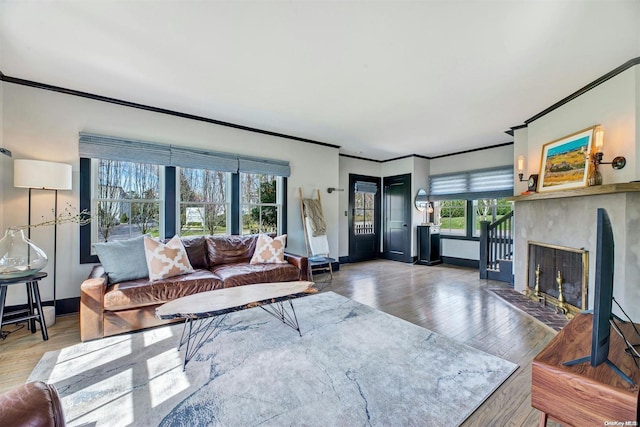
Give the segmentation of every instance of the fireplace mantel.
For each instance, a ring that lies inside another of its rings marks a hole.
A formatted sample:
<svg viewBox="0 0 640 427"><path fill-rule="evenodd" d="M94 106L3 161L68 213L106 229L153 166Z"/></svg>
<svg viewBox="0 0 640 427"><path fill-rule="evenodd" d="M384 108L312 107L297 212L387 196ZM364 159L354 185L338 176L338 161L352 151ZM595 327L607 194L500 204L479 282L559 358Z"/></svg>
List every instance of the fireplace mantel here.
<svg viewBox="0 0 640 427"><path fill-rule="evenodd" d="M615 251L614 295L635 322L640 318L640 287L637 280L640 275L640 183L619 183L568 190L529 194L510 198L515 202L513 251L514 289L523 293L526 291L528 276L527 254L529 241L573 248L580 248L590 252L588 274L588 308L592 308L595 285L596 239L596 212L598 208L605 208L611 219L614 231Z"/></svg>
<svg viewBox="0 0 640 427"><path fill-rule="evenodd" d="M517 202L551 199L575 197L598 195L633 192L640 192L640 182L632 182L628 183L618 183L588 187L576 189L524 194L519 196L514 196L507 198L507 200Z"/></svg>

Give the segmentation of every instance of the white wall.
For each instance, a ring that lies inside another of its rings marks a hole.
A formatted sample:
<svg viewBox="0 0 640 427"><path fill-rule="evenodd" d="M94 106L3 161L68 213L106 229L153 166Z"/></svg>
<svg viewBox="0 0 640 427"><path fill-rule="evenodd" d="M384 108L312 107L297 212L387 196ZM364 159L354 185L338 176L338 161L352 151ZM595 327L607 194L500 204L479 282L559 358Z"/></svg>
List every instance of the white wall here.
<svg viewBox="0 0 640 427"><path fill-rule="evenodd" d="M430 162L430 174L435 175L470 170L474 170L509 165L514 163L514 144L504 146L433 159ZM479 241L451 239L445 237L441 239L441 256L474 260L479 260Z"/></svg>
<svg viewBox="0 0 640 427"><path fill-rule="evenodd" d="M417 230L417 226L423 223L426 217L426 212L418 211L415 207L415 198L419 189L425 189L428 193L428 178L430 170L430 160L418 157L413 157L413 169L411 199L412 207L412 226L411 230L412 242L412 256L417 256L418 252Z"/></svg>
<svg viewBox="0 0 640 427"><path fill-rule="evenodd" d="M436 175L461 171L482 169L503 166L512 164L514 160L514 145L508 145L466 153L433 159L430 161L431 175Z"/></svg>
<svg viewBox="0 0 640 427"><path fill-rule="evenodd" d="M79 178L78 135L81 131L251 155L290 161L291 167L288 197L288 250L297 253L306 253L300 215L298 188L309 194L316 188L325 189L322 201L327 224L330 249L335 253L339 249L338 198L326 196L326 187L339 187L339 162L337 149L220 126L91 100L12 84L3 84L2 101L3 124L2 135L4 146L13 152L13 158L43 159L72 164L74 173L72 191L59 192L59 206L64 207L68 203L77 208L79 203ZM77 225L68 224L58 227L57 294L59 299L80 296L79 287L92 266L79 264L79 234ZM12 163L3 161L2 203L3 211L0 221L4 227L26 223L27 203L27 190L14 188L12 184ZM53 205L51 192L34 191L33 222L44 215L49 215ZM35 242L50 255L53 250L51 230L42 228L32 235ZM49 300L52 295L51 279L47 277L41 285L44 300ZM12 292L6 302L11 305L24 303L23 297ZM44 269L51 274L51 264Z"/></svg>
<svg viewBox="0 0 640 427"><path fill-rule="evenodd" d="M539 174L539 159L536 159L534 155L529 155L528 148L528 128L525 127L520 129L516 129L514 133L513 160L514 168L514 177L518 177L517 164L517 159L521 154L525 158L523 176L526 181L521 183L517 178L514 183L514 195L519 195L524 191L528 190L528 177L532 174Z"/></svg>
<svg viewBox="0 0 640 427"><path fill-rule="evenodd" d="M9 168L10 158L4 155L0 154L0 233L5 230L4 223L4 202L3 204L4 196L4 185L6 178L7 172ZM4 83L0 81L0 147L6 148L3 141L3 104L2 99L3 95Z"/></svg>
<svg viewBox="0 0 640 427"><path fill-rule="evenodd" d="M605 129L604 161L610 161L616 156L626 156L627 164L622 170L615 170L609 165L600 165L604 184L627 182L637 179L640 175L638 170L637 151L637 111L636 104L638 100L636 81L640 66L635 66L610 79L566 104L529 124L526 143L527 163L530 169L529 173L539 173L542 148L544 144L600 123ZM515 141L518 153L523 149L523 141L519 137Z"/></svg>
<svg viewBox="0 0 640 427"><path fill-rule="evenodd" d="M593 302L595 262L595 242L594 231L596 208L601 207L606 208L612 220L616 242L616 259L614 292L625 308L630 308L638 316L640 304L640 288L637 284L638 271L637 262L640 257L640 247L638 235L638 217L640 198L634 194L629 194L548 200L534 203L526 202L516 203L515 222L517 240L514 249L515 288L522 291L526 286L526 247L527 239L573 247L584 247L590 250L589 301ZM640 178L638 160L640 153L640 66L636 66L619 74L555 110L529 124L527 132L516 131L515 136L515 153L527 152L528 174L539 173L541 151L544 144L599 123L605 127L604 161L611 161L616 155L626 156L627 164L623 170L614 170L608 165L601 166L604 184L628 182ZM582 212L585 218L573 213L568 217L569 208ZM554 208L561 212L550 213Z"/></svg>

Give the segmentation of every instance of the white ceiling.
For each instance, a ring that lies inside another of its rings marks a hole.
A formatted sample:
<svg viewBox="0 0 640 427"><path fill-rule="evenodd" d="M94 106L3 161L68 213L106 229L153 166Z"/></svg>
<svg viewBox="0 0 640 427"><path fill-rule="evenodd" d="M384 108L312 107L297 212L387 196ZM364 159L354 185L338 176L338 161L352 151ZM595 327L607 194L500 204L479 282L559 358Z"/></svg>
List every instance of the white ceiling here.
<svg viewBox="0 0 640 427"><path fill-rule="evenodd" d="M410 154L433 156L504 143L513 140L505 132L630 59L640 56L640 0L552 0L312 1L127 1L105 0L46 1L0 0L0 70L6 75L300 137L340 146L340 152L381 161Z"/></svg>

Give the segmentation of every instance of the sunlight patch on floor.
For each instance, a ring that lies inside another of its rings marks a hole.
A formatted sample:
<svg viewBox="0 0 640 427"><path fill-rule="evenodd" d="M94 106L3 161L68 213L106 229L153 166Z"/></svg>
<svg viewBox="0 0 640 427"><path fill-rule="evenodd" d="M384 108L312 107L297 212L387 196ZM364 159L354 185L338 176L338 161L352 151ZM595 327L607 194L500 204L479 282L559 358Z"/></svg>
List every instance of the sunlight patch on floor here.
<svg viewBox="0 0 640 427"><path fill-rule="evenodd" d="M178 349L172 349L151 358L146 361L149 380L148 386L149 388L151 407L156 407L190 387L190 383L186 374L183 370L183 360ZM176 371L169 375L164 375L170 371Z"/></svg>

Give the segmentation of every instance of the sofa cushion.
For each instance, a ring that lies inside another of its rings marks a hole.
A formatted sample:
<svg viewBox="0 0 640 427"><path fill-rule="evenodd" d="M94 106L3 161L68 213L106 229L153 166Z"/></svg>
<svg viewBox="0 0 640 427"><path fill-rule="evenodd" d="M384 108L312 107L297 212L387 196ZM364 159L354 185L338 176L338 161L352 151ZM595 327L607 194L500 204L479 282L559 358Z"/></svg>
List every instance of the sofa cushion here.
<svg viewBox="0 0 640 427"><path fill-rule="evenodd" d="M224 281L224 287L226 288L250 284L290 281L300 280L300 270L291 264L249 264L247 261L242 263L236 263L228 264L212 267L212 271Z"/></svg>
<svg viewBox="0 0 640 427"><path fill-rule="evenodd" d="M273 238L265 234L259 234L256 244L256 248L249 264L276 263L284 263L288 262L284 258L284 253L287 235L286 234Z"/></svg>
<svg viewBox="0 0 640 427"><path fill-rule="evenodd" d="M222 264L226 264L242 262L249 262L254 253L256 245L257 235L247 235L243 236L237 235L229 235L225 236L206 236L208 260L210 268Z"/></svg>
<svg viewBox="0 0 640 427"><path fill-rule="evenodd" d="M148 272L144 246L144 236L139 236L131 239L118 240L102 243L95 243L93 246L104 269L107 274L109 283L117 283L123 281L139 279L148 277Z"/></svg>
<svg viewBox="0 0 640 427"><path fill-rule="evenodd" d="M208 269L209 265L208 264L206 244L206 240L204 236L189 236L180 238L185 248L191 264L194 269Z"/></svg>
<svg viewBox="0 0 640 427"><path fill-rule="evenodd" d="M112 311L134 308L163 303L181 297L201 292L224 288L223 283L218 275L208 270L199 269L192 273L152 282L147 279L141 279L123 282L108 286L104 296L104 309Z"/></svg>
<svg viewBox="0 0 640 427"><path fill-rule="evenodd" d="M193 272L194 271L190 263L185 249L178 235L176 235L165 244L159 241L149 237L144 238L145 253L150 280L155 281Z"/></svg>

